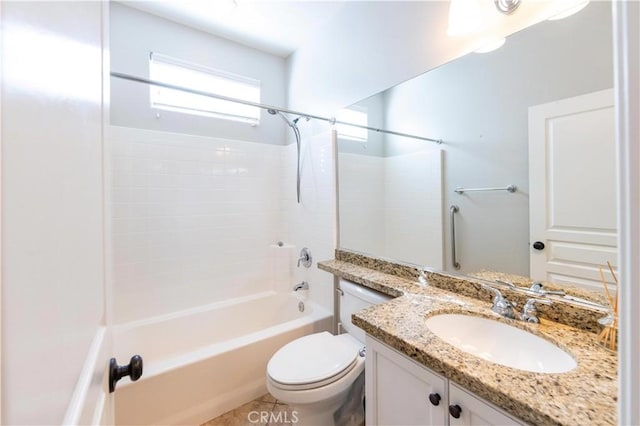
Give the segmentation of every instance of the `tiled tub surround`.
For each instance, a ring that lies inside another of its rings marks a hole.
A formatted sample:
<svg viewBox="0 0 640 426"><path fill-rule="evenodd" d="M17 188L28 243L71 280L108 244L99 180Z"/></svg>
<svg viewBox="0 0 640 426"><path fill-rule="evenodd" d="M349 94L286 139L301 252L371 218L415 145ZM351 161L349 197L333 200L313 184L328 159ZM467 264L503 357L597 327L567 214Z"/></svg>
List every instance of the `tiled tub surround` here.
<svg viewBox="0 0 640 426"><path fill-rule="evenodd" d="M281 173L286 148L282 146L114 126L109 126L112 172L111 190L112 204L113 288L115 304L114 320L118 324L272 290L277 283L272 282L272 251L270 247L283 237Z"/></svg>
<svg viewBox="0 0 640 426"><path fill-rule="evenodd" d="M339 152L338 171L340 178L340 200L341 240L343 245L358 251L362 250L372 252L388 258L402 259L412 263L423 263L442 268L442 238L435 238L442 235L442 154L440 150L432 150L409 153L385 157ZM415 239L410 236L416 233L434 236L428 239ZM403 207L410 204L413 208L407 209ZM375 228L380 232L370 232Z"/></svg>
<svg viewBox="0 0 640 426"><path fill-rule="evenodd" d="M332 260L318 263L320 269L397 297L392 301L363 310L353 316L354 323L376 338L436 372L441 374L526 422L538 425L617 424L617 355L603 348L597 343L596 334L585 330L542 319L539 325L504 319L490 310L491 303L466 295L439 288L450 276L429 274L421 283L408 267L344 252L335 255L343 259L355 256L369 267L340 260ZM501 366L465 353L439 339L425 326L425 318L444 313L463 313L494 319L527 330L552 342L571 354L579 364L574 370L561 374L538 374ZM476 289L468 292L490 301L489 294ZM473 282L456 278L461 281L450 285L463 285L475 288Z"/></svg>

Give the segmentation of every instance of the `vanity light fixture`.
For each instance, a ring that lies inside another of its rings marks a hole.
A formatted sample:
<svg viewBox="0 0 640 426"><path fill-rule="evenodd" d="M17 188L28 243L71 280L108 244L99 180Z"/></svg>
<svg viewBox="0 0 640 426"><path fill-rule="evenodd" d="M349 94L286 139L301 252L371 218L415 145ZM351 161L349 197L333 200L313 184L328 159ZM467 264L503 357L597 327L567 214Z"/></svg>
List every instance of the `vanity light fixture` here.
<svg viewBox="0 0 640 426"><path fill-rule="evenodd" d="M501 47L506 42L506 38L502 37L498 37L500 38L487 39L483 41L478 49L474 50L475 53L487 53L495 50Z"/></svg>
<svg viewBox="0 0 640 426"><path fill-rule="evenodd" d="M480 0L450 0L447 35L452 36L461 36L470 34L481 29L484 23L482 9L480 4Z"/></svg>
<svg viewBox="0 0 640 426"><path fill-rule="evenodd" d="M508 15L513 13L520 6L521 0L494 0L494 3L497 10L504 14Z"/></svg>
<svg viewBox="0 0 640 426"><path fill-rule="evenodd" d="M554 15L547 19L551 21L563 19L577 13L584 8L589 4L590 0L559 0L556 7L557 11Z"/></svg>
<svg viewBox="0 0 640 426"><path fill-rule="evenodd" d="M487 0L450 0L448 27L447 34L450 36L462 36L477 32L485 27L488 21L489 13L488 4ZM516 11L522 0L493 0L496 10L503 14L509 15Z"/></svg>

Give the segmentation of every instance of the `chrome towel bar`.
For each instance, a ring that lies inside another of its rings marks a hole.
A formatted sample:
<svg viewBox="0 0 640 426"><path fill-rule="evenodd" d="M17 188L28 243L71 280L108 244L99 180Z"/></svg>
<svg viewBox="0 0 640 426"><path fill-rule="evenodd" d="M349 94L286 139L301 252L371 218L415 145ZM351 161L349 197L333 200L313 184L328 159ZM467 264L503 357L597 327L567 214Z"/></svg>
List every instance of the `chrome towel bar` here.
<svg viewBox="0 0 640 426"><path fill-rule="evenodd" d="M516 192L517 188L515 185L509 185L509 186L502 188L503 187L483 188L462 188L458 187L453 191L459 194L463 194L465 192L470 192L493 191L506 191L512 193Z"/></svg>
<svg viewBox="0 0 640 426"><path fill-rule="evenodd" d="M461 267L456 257L456 247L455 224L455 215L459 210L458 205L450 205L450 212L451 246L451 251L452 263L453 267L457 270Z"/></svg>

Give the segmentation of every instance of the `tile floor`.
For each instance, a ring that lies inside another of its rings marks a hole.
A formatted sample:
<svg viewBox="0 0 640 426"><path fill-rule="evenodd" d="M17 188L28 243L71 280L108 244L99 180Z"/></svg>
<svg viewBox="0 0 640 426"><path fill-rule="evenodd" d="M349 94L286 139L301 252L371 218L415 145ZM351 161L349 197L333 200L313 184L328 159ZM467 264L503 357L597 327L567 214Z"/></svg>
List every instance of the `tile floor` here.
<svg viewBox="0 0 640 426"><path fill-rule="evenodd" d="M265 395L224 414L205 423L200 426L281 426L294 424L295 417L290 409L288 405L279 402L269 394Z"/></svg>

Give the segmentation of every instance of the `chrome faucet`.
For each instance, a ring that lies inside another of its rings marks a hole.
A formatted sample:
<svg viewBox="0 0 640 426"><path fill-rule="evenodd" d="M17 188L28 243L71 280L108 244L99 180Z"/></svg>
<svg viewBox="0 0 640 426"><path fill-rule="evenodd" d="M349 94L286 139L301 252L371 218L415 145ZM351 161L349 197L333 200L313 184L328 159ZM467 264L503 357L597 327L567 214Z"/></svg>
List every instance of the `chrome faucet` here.
<svg viewBox="0 0 640 426"><path fill-rule="evenodd" d="M516 319L516 314L514 310L516 306L515 304L509 301L503 296L499 290L493 287L483 284L482 287L486 289L494 292L492 311L504 317L512 319Z"/></svg>
<svg viewBox="0 0 640 426"><path fill-rule="evenodd" d="M308 282L304 281L298 284L293 287L293 291L303 290L307 290L309 289L309 285Z"/></svg>
<svg viewBox="0 0 640 426"><path fill-rule="evenodd" d="M534 323L539 323L539 320L537 316L538 311L535 306L535 303L540 303L548 305L552 305L552 302L547 300L542 299L530 298L526 303L523 308L521 319L524 321Z"/></svg>

